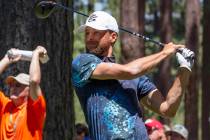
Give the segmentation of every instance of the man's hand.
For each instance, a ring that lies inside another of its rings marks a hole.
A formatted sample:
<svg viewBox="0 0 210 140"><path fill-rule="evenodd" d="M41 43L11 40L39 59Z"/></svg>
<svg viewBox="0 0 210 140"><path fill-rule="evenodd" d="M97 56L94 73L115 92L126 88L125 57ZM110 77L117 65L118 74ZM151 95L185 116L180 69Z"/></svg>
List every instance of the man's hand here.
<svg viewBox="0 0 210 140"><path fill-rule="evenodd" d="M21 55L10 55L7 53L4 57L5 60L8 61L9 64L14 63L20 60L21 59ZM9 51L18 50L14 48L9 49L11 50L7 50Z"/></svg>
<svg viewBox="0 0 210 140"><path fill-rule="evenodd" d="M0 74L2 74L2 73L9 65L18 61L21 59L21 55L20 55L13 57L9 57L8 54L4 54L6 55L3 57L4 58L0 60Z"/></svg>
<svg viewBox="0 0 210 140"><path fill-rule="evenodd" d="M170 56L170 55L174 54L177 50L185 48L185 45L178 44L168 43L169 44L165 44L163 50L164 52Z"/></svg>
<svg viewBox="0 0 210 140"><path fill-rule="evenodd" d="M33 51L33 55L38 55L36 56L42 57L47 54L47 50L43 47L41 46L37 46L37 48Z"/></svg>
<svg viewBox="0 0 210 140"><path fill-rule="evenodd" d="M194 52L186 48L180 48L178 52L176 53L176 57L180 65L180 67L184 67L188 69L190 72L192 68L194 63Z"/></svg>

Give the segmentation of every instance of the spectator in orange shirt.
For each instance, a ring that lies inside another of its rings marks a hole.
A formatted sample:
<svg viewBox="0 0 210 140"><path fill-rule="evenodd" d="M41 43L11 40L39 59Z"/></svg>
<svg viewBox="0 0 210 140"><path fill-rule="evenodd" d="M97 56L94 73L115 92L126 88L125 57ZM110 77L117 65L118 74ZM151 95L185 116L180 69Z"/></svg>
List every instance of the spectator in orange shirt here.
<svg viewBox="0 0 210 140"><path fill-rule="evenodd" d="M3 92L0 91L0 140L42 140L42 132L44 124L46 113L46 106L44 98L41 89L39 85L41 80L41 75L39 59L40 56L46 54L47 51L42 46L38 46L33 52L32 59L30 64L29 75L27 74L21 73L16 76L8 76L5 81L8 85L10 89L9 92L9 98L5 96ZM15 56L12 58L6 54L0 62L0 74L11 64L19 61L22 56Z"/></svg>

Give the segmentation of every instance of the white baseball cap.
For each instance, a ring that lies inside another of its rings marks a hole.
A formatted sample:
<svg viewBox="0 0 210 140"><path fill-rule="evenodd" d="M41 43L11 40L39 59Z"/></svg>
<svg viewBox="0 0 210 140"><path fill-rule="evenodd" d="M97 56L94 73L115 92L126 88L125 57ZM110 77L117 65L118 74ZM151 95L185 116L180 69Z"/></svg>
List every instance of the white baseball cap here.
<svg viewBox="0 0 210 140"><path fill-rule="evenodd" d="M184 126L180 124L177 124L173 126L171 130L167 131L166 130L166 135L170 134L171 133L176 133L182 136L187 140L188 138L188 131Z"/></svg>
<svg viewBox="0 0 210 140"><path fill-rule="evenodd" d="M103 11L96 11L92 13L87 19L85 24L80 26L78 29L79 32L83 32L87 26L98 30L109 30L113 31L117 33L119 32L119 30L117 22L115 18L109 14Z"/></svg>
<svg viewBox="0 0 210 140"><path fill-rule="evenodd" d="M11 83L15 81L23 85L29 86L29 75L24 73L21 73L16 76L8 76L5 81L6 83L6 84L10 85Z"/></svg>

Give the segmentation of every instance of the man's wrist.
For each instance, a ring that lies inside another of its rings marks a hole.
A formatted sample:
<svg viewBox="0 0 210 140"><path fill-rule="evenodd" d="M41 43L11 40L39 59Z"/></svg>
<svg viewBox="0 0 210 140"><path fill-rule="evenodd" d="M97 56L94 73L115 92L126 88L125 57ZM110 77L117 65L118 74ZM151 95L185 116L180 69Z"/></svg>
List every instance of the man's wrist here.
<svg viewBox="0 0 210 140"><path fill-rule="evenodd" d="M184 70L190 72L192 72L191 68L187 67L189 66L184 65L180 65L179 68L180 70Z"/></svg>
<svg viewBox="0 0 210 140"><path fill-rule="evenodd" d="M7 56L5 56L1 61L6 65L8 65L12 63L12 60L11 62Z"/></svg>
<svg viewBox="0 0 210 140"><path fill-rule="evenodd" d="M33 56L31 57L35 58L33 57L39 58L39 53L37 52L33 52Z"/></svg>

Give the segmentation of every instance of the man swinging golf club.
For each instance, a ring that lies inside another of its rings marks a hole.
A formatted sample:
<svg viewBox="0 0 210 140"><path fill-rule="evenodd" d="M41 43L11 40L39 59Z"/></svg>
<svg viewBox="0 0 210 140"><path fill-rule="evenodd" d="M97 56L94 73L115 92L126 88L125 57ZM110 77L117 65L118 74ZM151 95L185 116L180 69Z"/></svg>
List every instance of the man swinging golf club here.
<svg viewBox="0 0 210 140"><path fill-rule="evenodd" d="M114 17L107 13L102 11L96 11L87 18L86 23L79 28L79 31L85 31L85 43L87 52L79 55L72 61L72 81L85 114L89 127L92 140L115 140L119 139L134 140L148 140L147 132L144 124L142 120L142 113L139 104L139 100L144 105L153 111L165 117L173 117L176 113L187 84L188 84L189 78L193 64L193 60L190 56L194 55L194 53L188 49L184 48L184 45L178 45L171 43L165 44L163 50L155 54L134 60L129 63L124 65L115 63L115 59L113 53L113 48L118 36L118 31L119 31L117 23ZM147 73L165 59L170 57L176 53L177 59L180 65L177 75L170 89L169 90L166 98L163 97L161 93L145 74ZM179 52L176 50L182 50Z"/></svg>

